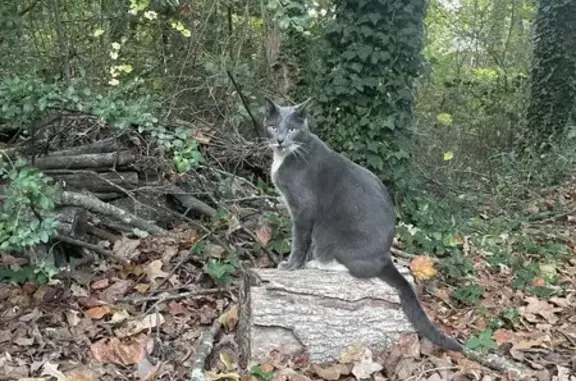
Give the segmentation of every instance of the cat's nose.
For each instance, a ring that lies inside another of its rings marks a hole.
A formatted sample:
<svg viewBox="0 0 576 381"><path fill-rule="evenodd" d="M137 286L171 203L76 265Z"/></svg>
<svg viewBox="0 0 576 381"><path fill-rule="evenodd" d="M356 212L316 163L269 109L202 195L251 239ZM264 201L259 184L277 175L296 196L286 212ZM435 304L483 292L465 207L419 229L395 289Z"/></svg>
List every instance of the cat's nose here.
<svg viewBox="0 0 576 381"><path fill-rule="evenodd" d="M286 138L279 138L281 137L277 138L277 141L278 145L281 145L285 139Z"/></svg>

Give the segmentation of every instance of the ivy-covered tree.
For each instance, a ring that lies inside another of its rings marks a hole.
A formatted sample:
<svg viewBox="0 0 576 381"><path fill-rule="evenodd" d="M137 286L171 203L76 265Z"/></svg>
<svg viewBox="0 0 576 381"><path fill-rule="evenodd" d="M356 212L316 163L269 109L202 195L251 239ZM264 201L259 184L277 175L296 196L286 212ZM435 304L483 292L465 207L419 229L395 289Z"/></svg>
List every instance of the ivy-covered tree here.
<svg viewBox="0 0 576 381"><path fill-rule="evenodd" d="M351 159L378 173L385 182L389 182L396 196L406 189L408 176L407 167L410 154L407 144L409 138L414 96L414 79L419 76L422 67L423 25L426 9L426 0L395 1L391 0L338 0L334 2L335 16L327 28L326 34L329 47L323 61L316 102L319 107L317 120L318 128L334 147L345 152Z"/></svg>
<svg viewBox="0 0 576 381"><path fill-rule="evenodd" d="M527 121L533 138L540 142L551 136L557 136L563 132L574 111L576 94L576 0L540 0L539 8L534 27L533 65L531 71L531 94L527 112Z"/></svg>

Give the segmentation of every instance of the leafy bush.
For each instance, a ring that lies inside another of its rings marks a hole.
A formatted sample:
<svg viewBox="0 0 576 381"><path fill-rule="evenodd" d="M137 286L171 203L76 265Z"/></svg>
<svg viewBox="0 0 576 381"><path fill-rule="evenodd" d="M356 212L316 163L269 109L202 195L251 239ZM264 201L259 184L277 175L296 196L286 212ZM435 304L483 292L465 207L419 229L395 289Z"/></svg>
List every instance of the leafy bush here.
<svg viewBox="0 0 576 381"><path fill-rule="evenodd" d="M54 207L56 199L55 190L49 178L36 170L31 168L23 161L19 161L12 165L3 161L0 167L0 182L5 184L0 189L0 197L2 201L0 205L0 250L13 251L21 251L42 242L47 243L49 239L56 230L57 222L54 218L47 215Z"/></svg>

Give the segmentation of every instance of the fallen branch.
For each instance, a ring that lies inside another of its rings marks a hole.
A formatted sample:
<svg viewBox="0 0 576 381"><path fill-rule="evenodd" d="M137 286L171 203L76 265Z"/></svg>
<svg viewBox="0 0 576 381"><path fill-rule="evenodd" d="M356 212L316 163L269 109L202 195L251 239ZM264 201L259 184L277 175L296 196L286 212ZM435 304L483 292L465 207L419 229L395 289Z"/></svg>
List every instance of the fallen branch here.
<svg viewBox="0 0 576 381"><path fill-rule="evenodd" d="M505 374L515 373L519 380L533 379L530 377L534 377L534 371L521 364L512 361L500 355L493 354L489 354L482 356L474 352L468 351L465 356L485 367L500 373Z"/></svg>
<svg viewBox="0 0 576 381"><path fill-rule="evenodd" d="M135 161L136 156L129 151L107 153L87 154L68 156L48 156L37 158L34 165L40 169L78 169L87 168L110 167L114 165L121 166L129 164Z"/></svg>
<svg viewBox="0 0 576 381"><path fill-rule="evenodd" d="M71 192L63 191L60 196L60 204L73 206L82 207L92 212L99 213L119 220L126 224L145 231L154 235L163 235L167 234L167 231L150 222L144 220L124 210L101 201L94 196Z"/></svg>
<svg viewBox="0 0 576 381"><path fill-rule="evenodd" d="M83 241L78 240L58 234L53 237L53 238L59 241L67 243L73 245L81 247L86 248L109 258L112 258L123 263L128 263L129 261L123 258L116 255L112 252L96 245L91 244Z"/></svg>
<svg viewBox="0 0 576 381"><path fill-rule="evenodd" d="M72 155L93 154L113 152L117 151L118 147L115 143L115 138L108 138L92 143L71 148L63 150L53 152L50 156L65 156Z"/></svg>
<svg viewBox="0 0 576 381"><path fill-rule="evenodd" d="M190 381L206 381L205 372L204 370L207 358L210 354L214 346L214 340L221 328L220 318L217 318L209 329L203 332L196 350L194 365L190 373Z"/></svg>
<svg viewBox="0 0 576 381"><path fill-rule="evenodd" d="M185 215L190 211L195 211L203 214L209 217L213 217L217 212L215 209L193 196L184 191L176 186L171 186L167 192L167 193L178 200L186 209Z"/></svg>
<svg viewBox="0 0 576 381"><path fill-rule="evenodd" d="M176 294L166 295L160 295L140 297L128 298L124 299L125 302L136 303L155 301L163 302L168 301L188 298L216 294L221 292L224 290L217 288L211 288L209 289L203 289L190 291Z"/></svg>
<svg viewBox="0 0 576 381"><path fill-rule="evenodd" d="M96 193L116 193L121 189L130 189L139 184L138 173L134 172L111 172L99 173L88 171L83 171L57 170L55 171L45 171L45 174L51 177L56 181L63 182L65 189L84 189Z"/></svg>

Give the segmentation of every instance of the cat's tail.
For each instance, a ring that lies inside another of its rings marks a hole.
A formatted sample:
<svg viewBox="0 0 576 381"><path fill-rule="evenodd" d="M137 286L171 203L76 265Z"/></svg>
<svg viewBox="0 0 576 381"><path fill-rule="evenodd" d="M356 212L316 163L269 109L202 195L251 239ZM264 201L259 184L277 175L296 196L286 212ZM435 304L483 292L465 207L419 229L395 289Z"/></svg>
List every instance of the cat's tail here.
<svg viewBox="0 0 576 381"><path fill-rule="evenodd" d="M400 273L391 260L389 260L383 269L380 278L382 280L394 287L400 292L400 298L403 310L410 322L413 324L417 331L430 340L436 345L446 350L464 352L464 347L452 338L445 335L435 324L430 321L422 307L413 288L404 276Z"/></svg>

